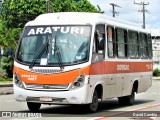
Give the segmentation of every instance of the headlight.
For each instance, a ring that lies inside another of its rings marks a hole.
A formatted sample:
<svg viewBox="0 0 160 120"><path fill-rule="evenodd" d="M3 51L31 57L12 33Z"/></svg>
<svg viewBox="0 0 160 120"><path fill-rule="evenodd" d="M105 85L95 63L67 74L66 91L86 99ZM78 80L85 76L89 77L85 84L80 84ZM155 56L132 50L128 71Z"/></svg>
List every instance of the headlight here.
<svg viewBox="0 0 160 120"><path fill-rule="evenodd" d="M70 89L71 90L79 88L83 86L85 81L85 75L86 77L85 73L81 75L80 75L77 77L76 77L75 81L71 84Z"/></svg>
<svg viewBox="0 0 160 120"><path fill-rule="evenodd" d="M24 88L24 85L20 78L20 77L15 71L14 76L14 81L17 86L21 88Z"/></svg>

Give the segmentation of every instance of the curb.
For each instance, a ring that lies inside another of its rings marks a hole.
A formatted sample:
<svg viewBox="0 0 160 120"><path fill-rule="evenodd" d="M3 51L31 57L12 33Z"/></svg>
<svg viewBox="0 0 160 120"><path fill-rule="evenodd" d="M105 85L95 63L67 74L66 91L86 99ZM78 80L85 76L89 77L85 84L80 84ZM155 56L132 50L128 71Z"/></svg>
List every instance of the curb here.
<svg viewBox="0 0 160 120"><path fill-rule="evenodd" d="M13 87L13 83L0 83L0 87Z"/></svg>
<svg viewBox="0 0 160 120"><path fill-rule="evenodd" d="M160 80L160 77L153 77L152 80Z"/></svg>
<svg viewBox="0 0 160 120"><path fill-rule="evenodd" d="M0 95L6 95L13 94L13 90L9 90L11 91L4 92L0 92Z"/></svg>
<svg viewBox="0 0 160 120"><path fill-rule="evenodd" d="M0 95L6 95L13 94L13 84L11 83L0 83Z"/></svg>

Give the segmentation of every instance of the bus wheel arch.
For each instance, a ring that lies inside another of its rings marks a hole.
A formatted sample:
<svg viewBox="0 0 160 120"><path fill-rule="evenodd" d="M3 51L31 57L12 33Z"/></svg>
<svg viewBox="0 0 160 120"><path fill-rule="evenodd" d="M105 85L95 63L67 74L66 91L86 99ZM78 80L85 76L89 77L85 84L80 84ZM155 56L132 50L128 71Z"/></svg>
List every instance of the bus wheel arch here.
<svg viewBox="0 0 160 120"><path fill-rule="evenodd" d="M102 84L98 84L95 88L96 92L97 90L98 95L98 99L101 99L102 101L103 95L103 85Z"/></svg>
<svg viewBox="0 0 160 120"><path fill-rule="evenodd" d="M134 91L137 93L138 91L138 80L135 80L133 84Z"/></svg>

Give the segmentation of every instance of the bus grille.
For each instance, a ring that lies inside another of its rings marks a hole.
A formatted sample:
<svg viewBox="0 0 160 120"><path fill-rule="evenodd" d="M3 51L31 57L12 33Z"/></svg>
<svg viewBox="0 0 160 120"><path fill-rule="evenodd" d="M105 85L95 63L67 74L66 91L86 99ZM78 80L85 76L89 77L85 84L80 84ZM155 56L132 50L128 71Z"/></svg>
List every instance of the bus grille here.
<svg viewBox="0 0 160 120"><path fill-rule="evenodd" d="M45 74L58 73L62 72L62 70L60 69L30 69L31 72L33 72Z"/></svg>
<svg viewBox="0 0 160 120"><path fill-rule="evenodd" d="M55 90L68 90L69 85L67 84L53 84L49 85L43 84L26 84L25 82L25 87L26 89L35 90L44 90L48 91L52 90L50 91Z"/></svg>

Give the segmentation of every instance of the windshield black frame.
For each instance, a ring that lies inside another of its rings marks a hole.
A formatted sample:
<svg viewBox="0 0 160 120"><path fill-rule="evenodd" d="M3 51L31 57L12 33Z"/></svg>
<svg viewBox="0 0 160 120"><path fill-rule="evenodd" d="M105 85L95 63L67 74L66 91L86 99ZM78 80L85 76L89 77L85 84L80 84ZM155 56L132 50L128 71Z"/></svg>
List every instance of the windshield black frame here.
<svg viewBox="0 0 160 120"><path fill-rule="evenodd" d="M61 65L59 64L63 64L63 66L69 66L79 64L84 63L89 61L90 51L90 44L91 40L92 26L90 25L57 25L59 26L55 25L48 25L46 26L28 26L24 28L23 33L20 39L18 47L16 54L15 59L18 63L20 63L24 65L29 65L33 62L30 61L30 62L20 60L19 58L19 54L21 50L20 51L21 47L21 46L23 43L22 44L23 38L24 38L26 33L25 32L26 29L30 27L32 28L33 27L87 27L88 29L88 35L86 40L87 40L86 48L87 52L86 58L87 57L85 60L76 61L76 62L67 63L63 63L63 61L59 61L59 59L57 63L53 63L49 64L49 63L45 65L41 65L39 60L39 62L36 62L35 60L34 66L52 66L56 67ZM59 51L59 47L57 44L56 47L58 46L58 51L59 53L56 55L61 56L61 53L59 52L60 50ZM56 37L57 40L57 36L59 36L57 32L56 35L53 37ZM45 34L48 35L50 34ZM45 50L44 52L46 52Z"/></svg>

